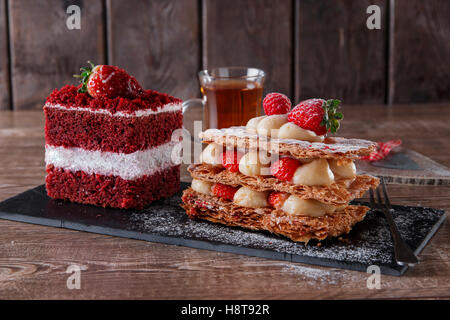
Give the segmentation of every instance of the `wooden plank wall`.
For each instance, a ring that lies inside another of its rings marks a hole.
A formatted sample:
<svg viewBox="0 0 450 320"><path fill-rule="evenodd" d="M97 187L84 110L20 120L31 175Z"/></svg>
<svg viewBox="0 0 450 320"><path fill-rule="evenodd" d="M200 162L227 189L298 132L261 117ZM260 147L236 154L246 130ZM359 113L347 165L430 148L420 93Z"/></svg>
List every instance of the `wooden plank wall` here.
<svg viewBox="0 0 450 320"><path fill-rule="evenodd" d="M57 1L52 0L9 0L10 20L11 75L14 109L20 110L25 109L41 109L46 96L53 89L69 83L74 83L73 74L79 72L79 67L86 64L89 59L103 64L105 55L104 32L104 4L102 0ZM66 27L67 7L71 4L78 4L82 11L81 30L70 30Z"/></svg>
<svg viewBox="0 0 450 320"><path fill-rule="evenodd" d="M265 92L279 91L292 96L292 87L293 64L292 57L292 33L293 29L292 12L293 6L291 0L280 0L276 1L270 0L203 0L203 64L205 68L228 66L247 66L259 68L265 71L267 80L265 84Z"/></svg>
<svg viewBox="0 0 450 320"><path fill-rule="evenodd" d="M171 0L153 1L131 0L107 0L108 14L109 62L122 67L135 76L144 87L164 92L169 92L183 99L188 99L199 92L199 87L195 77L200 68L199 2L195 0Z"/></svg>
<svg viewBox="0 0 450 320"><path fill-rule="evenodd" d="M450 1L438 0L166 0L0 0L0 109L40 109L50 90L68 83L76 83L72 76L88 59L100 63L116 64L128 70L146 87L166 92L184 99L200 95L196 74L200 69L228 65L243 65L261 68L267 72L265 91L278 91L288 94L295 102L310 97L338 97L348 104L374 104L450 102ZM67 7L72 4L80 5L82 12L81 30L66 29ZM366 29L367 5L380 5L382 18L381 30Z"/></svg>
<svg viewBox="0 0 450 320"><path fill-rule="evenodd" d="M369 5L375 4L381 8L381 16L386 17L386 0L333 1L323 0L303 0L297 1L296 12L297 16L296 31L296 71L295 92L297 101L313 97L323 96L339 98L346 103L384 103L386 92L386 73L387 61L386 57L387 31L385 20L383 21L381 30L368 30L366 23L367 18L366 9Z"/></svg>
<svg viewBox="0 0 450 320"><path fill-rule="evenodd" d="M6 0L0 0L0 110L5 109L9 109L10 104L10 100L9 71L9 63L8 42L7 15Z"/></svg>
<svg viewBox="0 0 450 320"><path fill-rule="evenodd" d="M395 17L392 33L391 71L391 89L389 103L426 103L431 101L436 102L450 102L450 1L444 0L429 0L425 1L419 0L396 0L392 7Z"/></svg>

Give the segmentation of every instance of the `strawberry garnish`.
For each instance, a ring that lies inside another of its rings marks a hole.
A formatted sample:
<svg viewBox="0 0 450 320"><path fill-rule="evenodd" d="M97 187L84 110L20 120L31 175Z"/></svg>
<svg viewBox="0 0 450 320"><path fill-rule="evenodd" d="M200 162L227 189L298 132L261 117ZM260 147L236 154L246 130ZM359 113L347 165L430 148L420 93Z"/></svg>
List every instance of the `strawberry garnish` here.
<svg viewBox="0 0 450 320"><path fill-rule="evenodd" d="M242 153L234 150L226 150L222 155L222 165L230 171L233 172L238 172L239 170L239 163L243 155Z"/></svg>
<svg viewBox="0 0 450 320"><path fill-rule="evenodd" d="M285 181L290 181L292 178L296 170L300 165L300 161L297 160L293 158L287 157L283 157L274 163L271 168L271 173L280 180Z"/></svg>
<svg viewBox="0 0 450 320"><path fill-rule="evenodd" d="M267 94L263 101L263 107L266 114L267 115L285 114L289 112L291 108L292 105L290 100L286 95L279 93L269 93L271 94Z"/></svg>
<svg viewBox="0 0 450 320"><path fill-rule="evenodd" d="M235 194L239 188L238 187L234 187L227 185L217 183L213 185L212 189L212 193L216 196L223 199L229 200L233 200Z"/></svg>
<svg viewBox="0 0 450 320"><path fill-rule="evenodd" d="M129 75L126 71L115 66L107 65L99 65L95 66L92 62L88 61L90 66L80 68L81 74L79 75L74 75L74 77L80 78L81 85L78 90L79 93L84 93L86 92L94 98L112 98L121 97L133 99L138 97L143 94L144 91L139 83L134 77Z"/></svg>
<svg viewBox="0 0 450 320"><path fill-rule="evenodd" d="M337 111L341 102L336 99L325 100L323 99L310 99L301 102L296 106L293 109L288 115L288 121L292 122L304 129L313 131L318 135L323 135L329 132L334 133L340 128L339 120L343 120L343 114Z"/></svg>
<svg viewBox="0 0 450 320"><path fill-rule="evenodd" d="M280 192L273 192L269 195L268 200L269 204L276 209L280 209L289 196L289 194L288 193Z"/></svg>

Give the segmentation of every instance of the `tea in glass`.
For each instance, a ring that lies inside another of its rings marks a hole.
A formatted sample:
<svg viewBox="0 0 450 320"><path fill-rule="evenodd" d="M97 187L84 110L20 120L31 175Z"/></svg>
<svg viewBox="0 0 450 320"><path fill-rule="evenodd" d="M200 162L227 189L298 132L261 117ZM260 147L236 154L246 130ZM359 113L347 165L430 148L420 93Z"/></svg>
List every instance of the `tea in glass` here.
<svg viewBox="0 0 450 320"><path fill-rule="evenodd" d="M248 68L230 67L232 68L220 68L201 71L199 75L204 104L204 129L213 128L224 128L234 126L245 126L249 119L262 115L261 105L263 90L264 72L258 69Z"/></svg>

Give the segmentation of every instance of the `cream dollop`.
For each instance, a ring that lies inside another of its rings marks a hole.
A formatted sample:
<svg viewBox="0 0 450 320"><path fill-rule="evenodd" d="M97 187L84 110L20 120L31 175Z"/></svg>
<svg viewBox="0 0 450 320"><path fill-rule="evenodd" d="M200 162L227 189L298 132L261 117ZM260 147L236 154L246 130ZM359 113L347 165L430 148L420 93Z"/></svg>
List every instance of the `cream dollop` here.
<svg viewBox="0 0 450 320"><path fill-rule="evenodd" d="M355 178L356 176L356 167L353 161L348 161L340 164L338 160L329 160L329 165L334 174L343 178L350 179Z"/></svg>
<svg viewBox="0 0 450 320"><path fill-rule="evenodd" d="M214 143L210 143L203 151L200 155L199 159L201 163L204 163L216 166L222 165L222 161L221 156L223 151L223 147L220 145Z"/></svg>
<svg viewBox="0 0 450 320"><path fill-rule="evenodd" d="M212 195L212 188L213 184L209 182L196 179L193 179L191 185L192 189L197 192L208 195Z"/></svg>
<svg viewBox="0 0 450 320"><path fill-rule="evenodd" d="M324 136L318 136L315 132L308 130L302 128L295 124L296 123L288 122L281 126L278 132L278 138L283 139L291 139L307 141L312 142L320 142L324 141Z"/></svg>
<svg viewBox="0 0 450 320"><path fill-rule="evenodd" d="M267 116L260 121L257 126L257 132L260 136L261 135L269 137L276 138L278 137L278 132L280 127L287 122L287 114L283 114L285 115L275 115Z"/></svg>
<svg viewBox="0 0 450 320"><path fill-rule="evenodd" d="M245 187L241 187L235 194L233 199L233 203L240 206L244 207L257 208L268 207L267 197L267 193L263 192L255 191L249 188Z"/></svg>
<svg viewBox="0 0 450 320"><path fill-rule="evenodd" d="M330 168L328 163L326 159L315 159L308 163L304 163L297 168L292 179L291 183L298 185L306 185L310 186L319 185L331 185L334 181L334 175Z"/></svg>
<svg viewBox="0 0 450 320"><path fill-rule="evenodd" d="M337 207L319 202L319 201L311 199L302 199L295 195L290 195L283 205L281 210L289 214L294 215L301 215L305 216L318 217L335 212L337 209Z"/></svg>
<svg viewBox="0 0 450 320"><path fill-rule="evenodd" d="M257 127L260 121L267 117L265 116L261 116L259 117L255 117L250 119L247 123L246 128L249 132L256 133L257 133Z"/></svg>

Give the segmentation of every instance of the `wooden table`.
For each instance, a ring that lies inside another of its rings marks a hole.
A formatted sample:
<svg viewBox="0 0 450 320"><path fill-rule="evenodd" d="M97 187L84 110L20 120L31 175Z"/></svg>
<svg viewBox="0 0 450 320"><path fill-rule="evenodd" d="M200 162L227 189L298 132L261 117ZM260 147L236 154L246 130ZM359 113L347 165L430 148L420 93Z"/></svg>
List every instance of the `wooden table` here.
<svg viewBox="0 0 450 320"><path fill-rule="evenodd" d="M0 298L34 299L39 298L88 299L121 298L170 299L291 299L376 298L450 298L450 226L448 219L420 255L420 264L401 277L381 276L381 289L369 290L366 285L368 274L354 271L318 267L286 262L174 246L0 220ZM448 145L450 137L450 105L425 105L395 106L344 106L345 119L340 134L344 136L372 139L376 141L401 138L405 146L428 156L445 165L450 166L450 149ZM43 116L41 112L6 112L0 112L0 201L42 183L44 179L44 159ZM450 210L450 187L417 187L390 185L389 189L393 204L431 206ZM81 290L67 290L66 282L69 275L65 271L72 263L81 266ZM188 180L188 176L184 173L183 180Z"/></svg>

